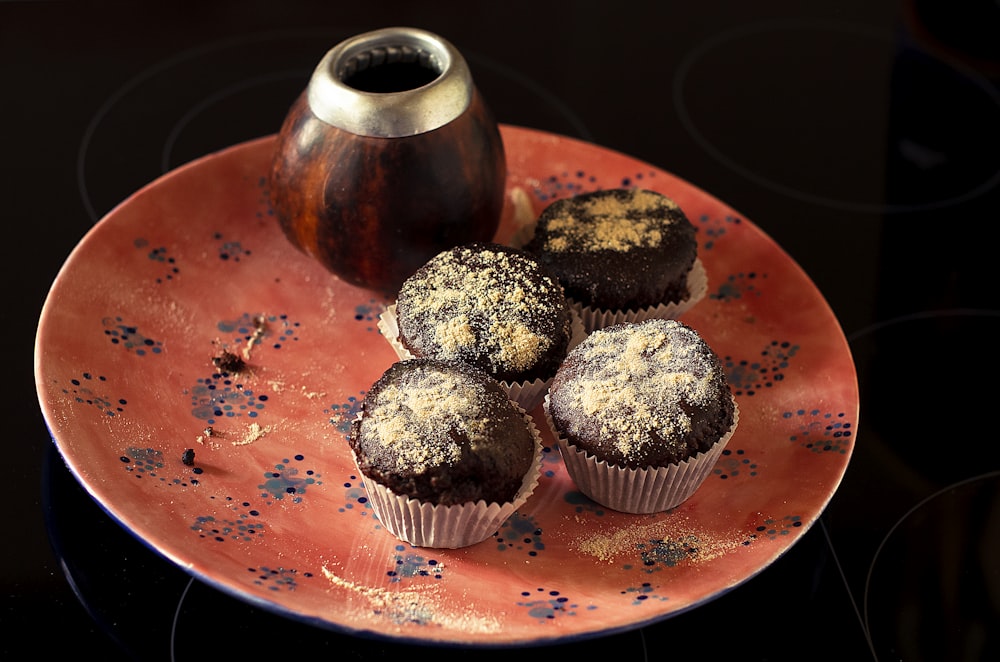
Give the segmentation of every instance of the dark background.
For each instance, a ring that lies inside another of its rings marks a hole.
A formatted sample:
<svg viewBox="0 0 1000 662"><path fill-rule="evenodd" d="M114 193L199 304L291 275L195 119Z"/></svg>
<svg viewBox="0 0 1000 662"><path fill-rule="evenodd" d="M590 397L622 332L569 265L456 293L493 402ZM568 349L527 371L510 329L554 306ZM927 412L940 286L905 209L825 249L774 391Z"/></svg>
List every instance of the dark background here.
<svg viewBox="0 0 1000 662"><path fill-rule="evenodd" d="M697 3L551 2L168 2L164 3L0 2L0 183L4 268L3 346L12 377L4 391L5 522L0 569L0 655L64 648L100 659L204 659L210 656L388 658L415 652L391 642L362 640L287 620L221 594L161 558L109 519L74 481L53 447L37 404L32 369L34 335L43 301L64 259L92 225L136 189L188 160L275 131L321 56L341 39L372 29L400 24L428 29L451 40L467 58L477 84L500 121L577 137L624 152L675 173L723 200L772 236L809 274L838 316L857 363L863 405L854 454L841 488L820 520L784 558L740 587L703 607L633 632L541 649L435 650L436 656L522 657L594 654L658 660L686 651L738 660L1000 660L1000 445L995 421L1000 319L995 228L1000 212L1000 9L996 1L705 1Z"/></svg>

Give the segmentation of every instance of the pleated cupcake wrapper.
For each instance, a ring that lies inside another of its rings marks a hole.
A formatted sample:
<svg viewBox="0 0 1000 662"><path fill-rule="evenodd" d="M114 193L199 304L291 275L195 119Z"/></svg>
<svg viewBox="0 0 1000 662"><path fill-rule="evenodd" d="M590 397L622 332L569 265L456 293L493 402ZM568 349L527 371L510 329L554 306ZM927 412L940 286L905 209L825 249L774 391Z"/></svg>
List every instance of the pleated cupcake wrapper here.
<svg viewBox="0 0 1000 662"><path fill-rule="evenodd" d="M487 503L483 500L465 504L444 506L421 501L396 493L361 474L356 455L352 452L374 512L385 528L401 540L417 547L444 548L454 549L474 545L492 536L508 518L524 505L536 488L540 479L543 450L540 433L530 414L520 409L534 440L535 451L532 464L513 500L505 503Z"/></svg>
<svg viewBox="0 0 1000 662"><path fill-rule="evenodd" d="M687 282L689 297L679 302L665 303L636 310L609 310L588 306L571 299L571 304L579 313L587 333L618 323L631 322L639 322L650 318L671 319L678 318L706 296L708 288L707 273L700 258L696 258L688 275Z"/></svg>
<svg viewBox="0 0 1000 662"><path fill-rule="evenodd" d="M531 220L524 220L519 224L507 243L512 247L522 249L530 242L534 235L537 224L537 215L530 207L530 200L522 213L532 215ZM515 209L515 222L517 221L516 216L522 206L515 197L514 203Z"/></svg>
<svg viewBox="0 0 1000 662"><path fill-rule="evenodd" d="M737 427L739 418L738 405L735 410L733 424L729 431L708 450L679 463L664 467L645 469L620 468L609 464L573 446L556 429L549 412L549 400L546 396L543 407L547 421L558 443L566 469L580 491L596 502L608 508L626 513L645 514L667 511L679 505L693 495L710 474Z"/></svg>
<svg viewBox="0 0 1000 662"><path fill-rule="evenodd" d="M536 379L532 381L512 382L500 381L508 393L508 397L528 412L533 411L542 401L552 380ZM396 315L396 304L391 304L380 314L377 326L383 336L391 346L400 360L408 360L416 357L398 341L399 333L398 322ZM571 336L567 352L572 349L586 338L587 334L582 320L577 310L571 309Z"/></svg>

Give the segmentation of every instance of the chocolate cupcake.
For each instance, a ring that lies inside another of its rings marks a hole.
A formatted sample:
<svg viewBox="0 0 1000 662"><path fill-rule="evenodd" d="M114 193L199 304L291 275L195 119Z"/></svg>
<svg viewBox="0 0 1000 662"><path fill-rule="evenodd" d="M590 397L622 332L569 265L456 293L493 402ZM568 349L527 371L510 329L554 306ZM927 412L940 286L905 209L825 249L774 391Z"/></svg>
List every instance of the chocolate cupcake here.
<svg viewBox="0 0 1000 662"><path fill-rule="evenodd" d="M676 320L650 319L642 322L617 324L595 331L569 354L553 380L545 401L546 415L559 444L568 471L581 491L602 505L623 512L646 513L669 510L688 498L703 483L738 424L738 411L720 359L695 330Z"/></svg>
<svg viewBox="0 0 1000 662"><path fill-rule="evenodd" d="M366 396L359 416L353 421L348 440L374 510L380 521L397 537L416 546L463 548L491 536L510 515L527 500L538 481L541 451L539 435L530 415L511 401L500 384L477 369L462 363L423 358L393 363L373 385Z"/></svg>
<svg viewBox="0 0 1000 662"><path fill-rule="evenodd" d="M531 238L524 247L563 284L567 298L578 308L587 332L615 323L652 318L675 318L699 301L707 291L707 277L697 254L695 229L679 206L670 198L655 191L633 188L622 188L585 193L553 202L540 213Z"/></svg>
<svg viewBox="0 0 1000 662"><path fill-rule="evenodd" d="M420 357L462 362L475 367L505 384L512 398L529 411L540 403L547 385L573 342L583 337L582 325L571 309L558 280L525 251L494 243L472 243L441 252L403 282L394 305L389 307L380 321L380 328L401 359Z"/></svg>

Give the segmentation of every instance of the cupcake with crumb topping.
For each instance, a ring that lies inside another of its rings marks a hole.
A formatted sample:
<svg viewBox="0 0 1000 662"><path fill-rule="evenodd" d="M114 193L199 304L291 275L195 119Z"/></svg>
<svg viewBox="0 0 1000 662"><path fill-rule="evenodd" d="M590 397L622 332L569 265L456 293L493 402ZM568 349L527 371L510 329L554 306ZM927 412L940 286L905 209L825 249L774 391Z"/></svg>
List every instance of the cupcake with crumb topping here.
<svg viewBox="0 0 1000 662"><path fill-rule="evenodd" d="M540 403L547 386L572 344L583 338L583 328L578 316L574 314L557 279L527 252L497 243L471 243L440 252L402 283L395 303L380 317L379 328L401 359L420 357L462 362L477 368L505 385L512 399L530 412Z"/></svg>
<svg viewBox="0 0 1000 662"><path fill-rule="evenodd" d="M353 421L348 441L376 516L388 530L402 540L416 546L455 548L476 544L492 535L528 498L538 483L542 451L539 434L530 415L510 400L500 384L477 369L461 363L414 358L391 365L367 392L359 416Z"/></svg>
<svg viewBox="0 0 1000 662"><path fill-rule="evenodd" d="M568 472L582 492L605 507L629 513L651 513L672 509L691 496L707 477L738 425L738 409L720 360L697 331L676 320L651 319L640 322L616 324L596 331L571 351L553 379L543 409L559 445Z"/></svg>
<svg viewBox="0 0 1000 662"><path fill-rule="evenodd" d="M654 318L677 318L707 294L707 275L698 257L695 228L677 203L667 196L654 191L636 188L621 188L590 192L554 201L543 209L536 222L531 238L523 247L560 281L568 298L580 314L587 332L616 323Z"/></svg>

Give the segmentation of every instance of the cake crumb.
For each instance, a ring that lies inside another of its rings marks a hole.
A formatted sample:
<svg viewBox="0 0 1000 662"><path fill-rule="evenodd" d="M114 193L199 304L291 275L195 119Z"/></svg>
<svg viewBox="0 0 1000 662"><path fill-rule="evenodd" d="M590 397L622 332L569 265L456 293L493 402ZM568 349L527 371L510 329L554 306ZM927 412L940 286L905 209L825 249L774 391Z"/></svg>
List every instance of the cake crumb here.
<svg viewBox="0 0 1000 662"><path fill-rule="evenodd" d="M242 353L244 361L250 361L251 353L252 349L255 344L266 333L267 327L266 318L264 315L260 315L254 318L254 322L255 326L254 331L248 339Z"/></svg>
<svg viewBox="0 0 1000 662"><path fill-rule="evenodd" d="M301 386L300 389L301 392L304 397L309 400L313 400L326 397L325 391L315 391L307 390L305 386Z"/></svg>
<svg viewBox="0 0 1000 662"><path fill-rule="evenodd" d="M248 427L247 432L242 439L231 441L232 445L237 446L249 445L258 441L273 430L273 426L262 427L259 423L253 422Z"/></svg>
<svg viewBox="0 0 1000 662"><path fill-rule="evenodd" d="M212 362L215 367L224 372L235 374L243 373L248 367L244 359L238 355L224 348L220 353L212 358Z"/></svg>
<svg viewBox="0 0 1000 662"><path fill-rule="evenodd" d="M217 433L213 426L206 426L203 430L201 434L196 437L196 442L200 444L205 445L208 439L216 435Z"/></svg>

